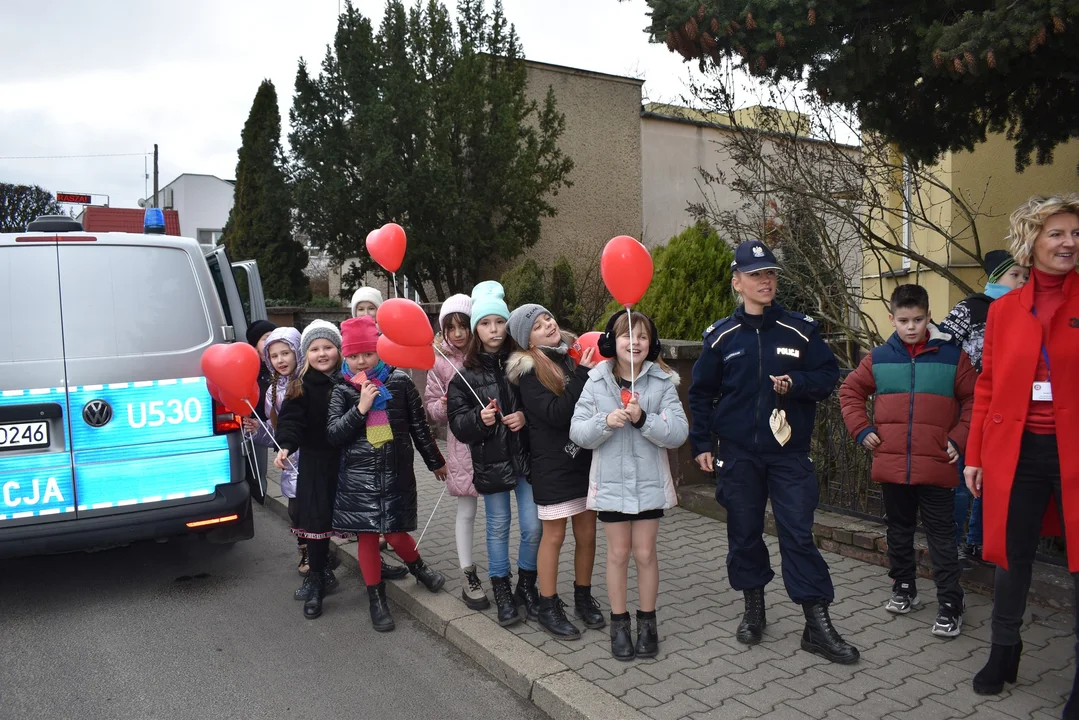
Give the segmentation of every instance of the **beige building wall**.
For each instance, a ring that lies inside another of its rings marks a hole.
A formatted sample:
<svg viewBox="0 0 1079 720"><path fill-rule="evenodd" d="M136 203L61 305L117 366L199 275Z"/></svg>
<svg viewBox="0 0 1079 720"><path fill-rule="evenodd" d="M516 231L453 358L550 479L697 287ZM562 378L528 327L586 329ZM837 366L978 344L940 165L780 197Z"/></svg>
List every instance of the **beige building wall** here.
<svg viewBox="0 0 1079 720"><path fill-rule="evenodd" d="M955 241L973 249L975 230L982 255L993 249L1005 249L1011 211L1031 196L1074 191L1079 184L1075 170L1079 162L1079 140L1057 147L1052 165L1032 165L1020 174L1015 171L1013 145L1002 135L992 135L972 152L947 153L932 170L936 179L951 189L978 212L973 231L964 229L969 223L948 192L934 188L924 190L917 199L926 209L926 215L941 228L955 228ZM885 337L891 332L885 305L878 299L882 294L886 299L898 284L915 283L923 285L929 293L931 313L936 320L941 320L964 295L963 291L936 272L914 261L906 269L898 255L888 258L882 269L874 257L866 255L863 267L863 291L866 299L864 307ZM949 268L966 283L976 289L985 284L984 270L937 230L913 224L912 245L928 259ZM884 225L901 238L900 220L894 217L887 220L877 217L870 220ZM900 207L903 199L896 192L893 197L894 207Z"/></svg>

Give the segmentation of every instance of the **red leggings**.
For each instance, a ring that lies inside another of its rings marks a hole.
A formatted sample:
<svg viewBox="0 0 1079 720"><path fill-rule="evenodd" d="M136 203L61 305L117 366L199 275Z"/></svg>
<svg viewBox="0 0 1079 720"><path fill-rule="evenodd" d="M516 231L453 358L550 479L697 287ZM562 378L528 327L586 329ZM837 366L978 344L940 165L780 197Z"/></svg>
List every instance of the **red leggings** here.
<svg viewBox="0 0 1079 720"><path fill-rule="evenodd" d="M357 535L359 565L366 585L377 585L382 581L381 572L381 557L379 547L379 533L365 532ZM411 535L407 532L387 533L384 538L401 559L408 563L415 562L419 557L415 542Z"/></svg>

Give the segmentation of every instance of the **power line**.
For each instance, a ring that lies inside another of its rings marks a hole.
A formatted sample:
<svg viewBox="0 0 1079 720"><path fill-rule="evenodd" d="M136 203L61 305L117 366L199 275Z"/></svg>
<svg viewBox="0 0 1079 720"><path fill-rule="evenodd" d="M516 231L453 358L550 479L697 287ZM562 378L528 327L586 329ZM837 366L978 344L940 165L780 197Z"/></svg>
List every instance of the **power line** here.
<svg viewBox="0 0 1079 720"><path fill-rule="evenodd" d="M147 155L153 153L145 152L108 152L94 155L11 155L11 157L0 157L0 160L69 160L85 158L136 158L140 155Z"/></svg>

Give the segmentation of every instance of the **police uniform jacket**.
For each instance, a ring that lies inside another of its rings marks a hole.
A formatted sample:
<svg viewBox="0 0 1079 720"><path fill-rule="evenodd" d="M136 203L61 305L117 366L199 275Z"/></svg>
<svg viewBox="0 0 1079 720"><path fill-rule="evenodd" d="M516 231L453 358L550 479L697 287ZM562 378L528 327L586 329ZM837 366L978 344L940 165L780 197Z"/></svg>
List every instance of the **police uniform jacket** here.
<svg viewBox="0 0 1079 720"><path fill-rule="evenodd" d="M690 436L694 454L712 452L712 435L754 452L807 452L814 427L816 403L828 397L835 389L839 376L838 361L820 335L817 322L804 314L791 312L774 302L764 310L763 318L748 320L743 307L739 306L733 315L714 324L705 331L702 354L694 365L688 399L692 420ZM779 402L793 433L785 447L778 444L769 426L769 419ZM774 391L770 376L789 375L793 382L789 392L781 398Z"/></svg>

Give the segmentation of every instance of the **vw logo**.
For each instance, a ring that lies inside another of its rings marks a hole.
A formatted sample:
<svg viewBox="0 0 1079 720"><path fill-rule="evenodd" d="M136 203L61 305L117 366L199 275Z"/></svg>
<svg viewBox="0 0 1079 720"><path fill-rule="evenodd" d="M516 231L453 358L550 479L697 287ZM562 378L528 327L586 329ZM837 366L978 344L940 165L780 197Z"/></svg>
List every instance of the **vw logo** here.
<svg viewBox="0 0 1079 720"><path fill-rule="evenodd" d="M109 403L103 400L92 400L84 406L82 414L85 422L92 427L102 427L108 424L111 420L113 416L113 411Z"/></svg>

